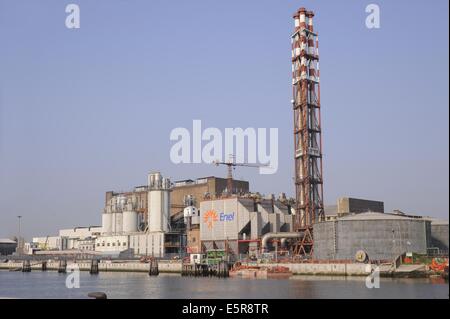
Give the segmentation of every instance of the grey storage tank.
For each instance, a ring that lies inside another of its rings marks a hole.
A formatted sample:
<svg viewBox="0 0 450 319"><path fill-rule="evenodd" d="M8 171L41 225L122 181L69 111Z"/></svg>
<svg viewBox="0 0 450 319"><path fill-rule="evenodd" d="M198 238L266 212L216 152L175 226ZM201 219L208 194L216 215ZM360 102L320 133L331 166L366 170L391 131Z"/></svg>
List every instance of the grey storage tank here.
<svg viewBox="0 0 450 319"><path fill-rule="evenodd" d="M449 222L445 220L431 219L431 244L430 248L437 249L439 253L448 253L449 247Z"/></svg>
<svg viewBox="0 0 450 319"><path fill-rule="evenodd" d="M333 221L327 221L314 224L314 259L329 259L354 260L357 252L363 250L371 260L390 260L403 253L408 252L412 252L422 254L426 254L431 240L430 231L431 233L430 221L420 218L407 217L400 215L367 212L343 217Z"/></svg>

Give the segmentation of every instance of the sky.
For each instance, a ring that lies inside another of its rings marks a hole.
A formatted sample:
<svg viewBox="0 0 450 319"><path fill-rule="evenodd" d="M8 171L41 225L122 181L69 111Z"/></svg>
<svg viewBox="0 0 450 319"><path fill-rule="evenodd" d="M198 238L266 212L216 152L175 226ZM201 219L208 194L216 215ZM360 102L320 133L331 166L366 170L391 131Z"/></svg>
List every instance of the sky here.
<svg viewBox="0 0 450 319"><path fill-rule="evenodd" d="M192 120L201 119L203 127L279 128L279 168L275 175L262 175L254 168L236 168L235 177L249 180L251 190L266 194L283 192L294 196L291 48L290 37L293 31L292 13L303 6L315 12L315 30L319 32L325 204L334 204L341 195L385 201L385 211L399 209L405 212L448 219L449 211L449 70L448 0L420 1L286 1L222 1L200 0L185 1L53 0L0 0L0 238L16 235L18 231L17 214L22 216L22 234L27 237L57 234L57 229L100 224L105 192L127 190L146 183L147 172L157 170L174 180L207 176L226 176L226 167L207 164L173 164L170 159L170 132L179 126L192 130ZM67 29L65 7L71 2L80 6L80 29ZM367 29L365 8L371 2L380 6L380 29Z"/></svg>

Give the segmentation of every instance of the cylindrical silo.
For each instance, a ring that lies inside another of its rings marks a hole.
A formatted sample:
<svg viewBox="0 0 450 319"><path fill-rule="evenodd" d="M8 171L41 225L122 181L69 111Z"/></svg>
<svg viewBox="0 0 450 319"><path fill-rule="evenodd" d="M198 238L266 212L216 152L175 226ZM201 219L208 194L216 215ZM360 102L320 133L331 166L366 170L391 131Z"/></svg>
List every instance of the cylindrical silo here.
<svg viewBox="0 0 450 319"><path fill-rule="evenodd" d="M112 231L112 214L110 213L103 213L102 216L102 232L105 233L111 233Z"/></svg>
<svg viewBox="0 0 450 319"><path fill-rule="evenodd" d="M138 230L138 215L136 211L124 211L123 213L123 217L122 230L124 233L137 232Z"/></svg>
<svg viewBox="0 0 450 319"><path fill-rule="evenodd" d="M163 209L162 214L164 230L165 232L169 231L170 219L170 195L170 190L167 189L163 191Z"/></svg>
<svg viewBox="0 0 450 319"><path fill-rule="evenodd" d="M160 188L161 186L162 181L162 177L160 173L159 172L155 172L157 173L154 173L154 180L155 186L156 188Z"/></svg>
<svg viewBox="0 0 450 319"><path fill-rule="evenodd" d="M163 211L164 191L162 190L154 189L149 192L149 199L150 203L149 210L149 232L160 232L164 231L163 216Z"/></svg>
<svg viewBox="0 0 450 319"><path fill-rule="evenodd" d="M122 232L123 214L122 212L117 212L112 214L112 233L117 234Z"/></svg>
<svg viewBox="0 0 450 319"><path fill-rule="evenodd" d="M161 173L154 173L152 178L153 184L149 185L148 202L148 228L150 232L165 232L169 231L170 213L170 189L171 185L170 180L166 178L162 178Z"/></svg>
<svg viewBox="0 0 450 319"><path fill-rule="evenodd" d="M117 198L117 206L118 210L122 210L125 209L127 201L127 197L123 195L119 195Z"/></svg>

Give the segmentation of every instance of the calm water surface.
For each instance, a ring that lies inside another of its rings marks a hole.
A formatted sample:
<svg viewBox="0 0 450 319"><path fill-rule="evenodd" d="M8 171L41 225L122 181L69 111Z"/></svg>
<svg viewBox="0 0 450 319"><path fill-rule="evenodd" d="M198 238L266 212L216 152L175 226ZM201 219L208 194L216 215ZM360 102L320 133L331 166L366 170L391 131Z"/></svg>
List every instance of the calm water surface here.
<svg viewBox="0 0 450 319"><path fill-rule="evenodd" d="M97 275L91 275L86 272L80 272L80 288L69 289L64 285L68 275L50 271L46 272L36 271L29 273L0 271L0 298L87 298L87 293L95 291L103 291L111 298L186 298L190 299L203 298L281 298L285 299L324 298L449 298L449 285L440 278L432 279L395 279L381 278L379 289L366 289L364 277L338 277L296 276L286 280L265 280L202 278L183 277L171 274L162 274L157 277L151 277L144 273L101 273Z"/></svg>

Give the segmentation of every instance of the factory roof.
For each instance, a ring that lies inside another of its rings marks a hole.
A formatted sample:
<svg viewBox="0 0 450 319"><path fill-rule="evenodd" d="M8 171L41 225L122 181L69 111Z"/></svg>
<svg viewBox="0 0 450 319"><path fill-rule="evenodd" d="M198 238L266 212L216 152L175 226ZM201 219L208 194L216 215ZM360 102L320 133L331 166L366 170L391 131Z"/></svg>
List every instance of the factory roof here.
<svg viewBox="0 0 450 319"><path fill-rule="evenodd" d="M0 238L0 244L16 244L16 241L6 238Z"/></svg>
<svg viewBox="0 0 450 319"><path fill-rule="evenodd" d="M206 176L204 177L200 177L195 180L199 181L197 180L213 179L217 179L226 180L228 179L225 177L210 176ZM233 181L246 182L247 182L249 181L233 178Z"/></svg>
<svg viewBox="0 0 450 319"><path fill-rule="evenodd" d="M344 217L339 218L339 220L406 220L404 219L414 220L418 219L422 220L421 216L414 217L401 215L393 213L388 213L370 212L366 212L364 213L354 214L348 215Z"/></svg>
<svg viewBox="0 0 450 319"><path fill-rule="evenodd" d="M190 182L194 182L194 180L190 179L186 179L182 180L177 180L173 182L175 183Z"/></svg>
<svg viewBox="0 0 450 319"><path fill-rule="evenodd" d="M431 224L434 225L449 225L449 221L447 220L439 219L431 217L424 217L424 219L431 221Z"/></svg>

